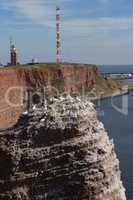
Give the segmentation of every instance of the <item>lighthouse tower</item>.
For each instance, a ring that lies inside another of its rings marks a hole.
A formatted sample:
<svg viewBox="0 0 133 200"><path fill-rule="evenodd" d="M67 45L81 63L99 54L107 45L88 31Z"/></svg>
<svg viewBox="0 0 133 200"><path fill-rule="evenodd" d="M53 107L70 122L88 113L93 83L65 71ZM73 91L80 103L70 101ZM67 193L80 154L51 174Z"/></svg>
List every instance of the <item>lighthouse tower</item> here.
<svg viewBox="0 0 133 200"><path fill-rule="evenodd" d="M17 65L18 61L17 63L17 51L15 46L12 41L11 39L10 42L10 65Z"/></svg>

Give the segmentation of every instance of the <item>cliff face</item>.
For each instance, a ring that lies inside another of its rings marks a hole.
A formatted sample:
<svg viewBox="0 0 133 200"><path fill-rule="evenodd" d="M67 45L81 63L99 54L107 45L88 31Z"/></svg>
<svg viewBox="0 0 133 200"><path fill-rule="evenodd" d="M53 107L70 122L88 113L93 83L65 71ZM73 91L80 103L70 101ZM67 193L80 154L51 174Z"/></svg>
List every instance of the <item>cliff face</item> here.
<svg viewBox="0 0 133 200"><path fill-rule="evenodd" d="M93 85L95 82L97 74L97 70L96 66L92 65L72 64L65 64L59 67L53 65L49 66L44 66L22 67L14 69L10 68L6 69L0 69L0 128L7 127L16 122L19 116L23 109L23 100L26 90L30 89L34 92L40 89L40 90L47 86L51 86L54 88L51 90L55 91L55 88L59 90L59 92L64 92L68 94L75 91L79 90L82 86L87 87Z"/></svg>
<svg viewBox="0 0 133 200"><path fill-rule="evenodd" d="M110 141L102 124L97 119L95 110L92 104L86 101L84 102L78 98L74 99L69 96L65 98L53 99L48 103L45 103L44 107L36 108L28 114L23 114L15 126L5 131L0 131L0 200L7 200L75 200L126 200L125 193L120 177L119 162L114 151L114 145L112 141Z"/></svg>
<svg viewBox="0 0 133 200"><path fill-rule="evenodd" d="M13 69L5 70L1 69L0 72L0 128L5 127L11 124L18 119L18 115L20 114L22 110L21 105L21 93L19 88L17 87L22 86L23 86L23 81L20 79L19 78L18 73Z"/></svg>

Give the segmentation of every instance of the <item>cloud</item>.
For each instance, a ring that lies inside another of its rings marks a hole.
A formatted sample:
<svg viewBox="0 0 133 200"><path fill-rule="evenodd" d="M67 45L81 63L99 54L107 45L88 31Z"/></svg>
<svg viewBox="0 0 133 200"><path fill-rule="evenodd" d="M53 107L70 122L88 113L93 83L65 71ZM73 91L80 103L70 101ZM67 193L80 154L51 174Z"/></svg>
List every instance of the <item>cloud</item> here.
<svg viewBox="0 0 133 200"><path fill-rule="evenodd" d="M55 0L50 0L52 1L46 0L15 0L9 1L7 0L3 1L0 4L3 8L13 10L14 14L15 12L17 17L22 14L22 17L30 19L32 23L42 25L53 27L55 27ZM65 18L62 22L63 28L69 28L77 30L84 30L93 31L102 30L123 29L129 29L133 28L133 17L120 17L122 18L114 17L100 17L98 18L90 18L92 19L84 18L71 18L71 20ZM109 0L99 0L100 2L105 3L111 1ZM62 3L67 2L68 2L68 0L62 0ZM20 23L24 24L24 21L20 21ZM72 1L73 0L69 0L69 3ZM19 23L18 20L17 23Z"/></svg>
<svg viewBox="0 0 133 200"><path fill-rule="evenodd" d="M42 1L44 0L13 0L11 1L7 0L3 1L3 0L0 3L1 9L7 10L11 12L15 15L16 15L16 19L22 17L30 19L34 24L40 24L48 26L50 26L52 21L53 17L55 17L54 1L52 0L50 3L48 0Z"/></svg>
<svg viewBox="0 0 133 200"><path fill-rule="evenodd" d="M111 30L118 29L116 30L128 29L132 29L133 27L133 17L122 18L108 17L100 17L102 18L90 19L79 19L67 20L63 23L64 25L64 27L72 27L70 28L77 30L75 29L81 30L81 29L85 30L85 29L89 31L106 30Z"/></svg>
<svg viewBox="0 0 133 200"><path fill-rule="evenodd" d="M45 4L40 0L18 0L16 3L16 7L20 13L21 13L26 16L30 18L33 22L41 24L48 25L49 20L50 20L53 15L53 11L51 7L52 6L50 6L45 3Z"/></svg>
<svg viewBox="0 0 133 200"><path fill-rule="evenodd" d="M1 0L0 5L1 9L5 9L13 13L15 18L11 19L6 18L3 26L5 27L11 24L16 28L29 27L33 26L34 25L40 25L55 28L55 5L56 1L54 0L11 0ZM74 16L70 19L66 17L64 17L67 10L63 10L62 30L64 30L69 29L74 32L78 35L83 33L85 34L90 32L105 31L120 30L129 29L133 29L133 17L105 17L89 18L85 17L79 18L78 17L74 18ZM67 3L71 4L72 0L61 0L61 4ZM110 2L110 0L98 0L99 2L104 3Z"/></svg>
<svg viewBox="0 0 133 200"><path fill-rule="evenodd" d="M35 25L41 25L55 28L55 16L56 12L55 8L56 4L56 0L1 0L0 3L0 9L8 10L8 12L12 12L15 17L13 19L13 23L15 26L15 23L21 25L27 24L27 20L29 20ZM73 0L58 0L60 3L65 5L73 2ZM11 19L7 19L7 21L11 22ZM65 12L67 12L66 10ZM70 10L69 11L70 13ZM20 21L20 24L19 23Z"/></svg>

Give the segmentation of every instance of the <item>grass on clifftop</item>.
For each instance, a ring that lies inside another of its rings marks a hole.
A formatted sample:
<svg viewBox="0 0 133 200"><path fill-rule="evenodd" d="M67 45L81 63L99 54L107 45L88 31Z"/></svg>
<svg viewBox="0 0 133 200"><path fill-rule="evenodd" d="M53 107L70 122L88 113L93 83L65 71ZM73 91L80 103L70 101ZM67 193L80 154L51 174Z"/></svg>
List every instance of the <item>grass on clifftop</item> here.
<svg viewBox="0 0 133 200"><path fill-rule="evenodd" d="M55 63L36 63L34 64L31 63L27 64L19 64L15 66L6 66L1 69L8 69L6 70L11 69L31 69L29 68L38 69L43 68L47 69L51 69L49 70L57 68L59 66ZM96 67L96 65L91 64L87 64L73 63L62 63L58 65L60 66L67 65L71 65L75 66L78 65L76 66L81 65L88 66L92 66Z"/></svg>
<svg viewBox="0 0 133 200"><path fill-rule="evenodd" d="M128 88L129 90L133 90L133 83L128 83Z"/></svg>
<svg viewBox="0 0 133 200"><path fill-rule="evenodd" d="M7 66L1 69L7 69L5 70L12 69L17 69L15 70L24 69L39 69L43 68L53 70L57 67L56 63L40 63L34 64L30 63L32 64L28 63L30 64L24 64L13 66Z"/></svg>
<svg viewBox="0 0 133 200"><path fill-rule="evenodd" d="M103 97L102 98L110 96L115 92L119 90L121 87L121 85L115 81L111 79L106 79L100 75L97 75L96 79L96 83L95 84L88 87L89 86L84 86L79 89L78 91L73 93L72 96L77 96L81 95L79 96L85 95L90 98L94 99L95 98L99 98Z"/></svg>
<svg viewBox="0 0 133 200"><path fill-rule="evenodd" d="M95 87L98 91L103 90L109 92L107 91L112 91L118 89L119 89L120 85L115 81L111 79L105 79L105 78L101 76L97 76L96 81L96 83Z"/></svg>

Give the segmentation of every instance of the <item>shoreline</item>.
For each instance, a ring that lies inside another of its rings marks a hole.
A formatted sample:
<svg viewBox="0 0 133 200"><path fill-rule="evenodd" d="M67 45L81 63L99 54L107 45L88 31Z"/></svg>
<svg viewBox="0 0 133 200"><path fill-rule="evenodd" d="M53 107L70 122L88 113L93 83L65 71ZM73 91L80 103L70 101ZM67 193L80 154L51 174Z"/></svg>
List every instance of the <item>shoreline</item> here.
<svg viewBox="0 0 133 200"><path fill-rule="evenodd" d="M91 101L103 100L108 98L121 96L129 94L130 90L125 90L123 91L117 91L110 94L106 94L102 95L99 97L98 96L93 98L91 98ZM133 89L132 88L132 90L133 90Z"/></svg>

